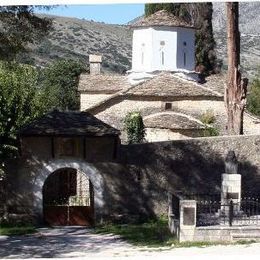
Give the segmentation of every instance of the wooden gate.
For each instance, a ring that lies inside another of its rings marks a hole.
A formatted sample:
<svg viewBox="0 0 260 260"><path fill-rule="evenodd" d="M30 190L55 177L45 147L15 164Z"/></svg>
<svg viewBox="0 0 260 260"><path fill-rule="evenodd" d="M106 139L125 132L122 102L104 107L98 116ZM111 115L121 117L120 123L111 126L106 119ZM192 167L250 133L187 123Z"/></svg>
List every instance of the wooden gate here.
<svg viewBox="0 0 260 260"><path fill-rule="evenodd" d="M90 181L87 176L83 173L71 168L67 168L58 170L51 174L47 179L43 187L43 214L45 222L50 225L55 226L79 225L82 226L94 226L94 196L93 187Z"/></svg>

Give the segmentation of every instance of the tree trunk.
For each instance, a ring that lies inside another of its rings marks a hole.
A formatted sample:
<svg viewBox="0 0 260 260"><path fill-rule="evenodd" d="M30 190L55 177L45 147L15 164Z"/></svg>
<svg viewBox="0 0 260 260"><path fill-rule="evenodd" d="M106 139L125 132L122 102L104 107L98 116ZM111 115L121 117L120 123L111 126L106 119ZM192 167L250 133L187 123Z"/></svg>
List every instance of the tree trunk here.
<svg viewBox="0 0 260 260"><path fill-rule="evenodd" d="M228 66L228 70L227 85L225 89L225 104L227 112L227 119L228 117L227 128L228 134L232 135L236 135L243 134L243 115L246 103L246 99L247 85L248 81L246 78L242 79L241 74L239 70L240 60L240 40L239 25L238 21L239 17L239 7L237 2L226 2L227 16L227 36Z"/></svg>

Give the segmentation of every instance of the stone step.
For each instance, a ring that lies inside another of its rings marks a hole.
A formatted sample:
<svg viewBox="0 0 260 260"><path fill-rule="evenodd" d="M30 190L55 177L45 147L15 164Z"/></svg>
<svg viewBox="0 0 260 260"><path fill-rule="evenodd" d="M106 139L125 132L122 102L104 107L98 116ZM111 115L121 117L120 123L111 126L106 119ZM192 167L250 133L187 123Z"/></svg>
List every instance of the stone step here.
<svg viewBox="0 0 260 260"><path fill-rule="evenodd" d="M260 241L260 233L256 232L258 233L250 233L236 234L232 234L232 240L235 241L239 241L243 240L248 241L254 240L255 241Z"/></svg>

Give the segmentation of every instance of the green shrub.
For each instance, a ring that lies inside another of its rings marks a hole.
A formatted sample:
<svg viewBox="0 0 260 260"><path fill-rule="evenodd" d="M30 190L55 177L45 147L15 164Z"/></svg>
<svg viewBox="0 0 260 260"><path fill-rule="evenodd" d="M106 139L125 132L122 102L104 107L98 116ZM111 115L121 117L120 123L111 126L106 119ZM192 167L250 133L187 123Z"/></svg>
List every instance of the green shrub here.
<svg viewBox="0 0 260 260"><path fill-rule="evenodd" d="M137 143L141 143L144 141L145 135L145 130L142 117L140 113L140 112L135 111L137 112L129 112L126 116L124 122L124 129L126 130L127 134L128 143L131 144Z"/></svg>
<svg viewBox="0 0 260 260"><path fill-rule="evenodd" d="M206 127L204 130L203 135L204 137L211 136L219 136L219 130L217 128L213 127Z"/></svg>
<svg viewBox="0 0 260 260"><path fill-rule="evenodd" d="M260 79L258 78L257 78L253 81L250 92L248 96L247 107L248 110L255 115L260 116Z"/></svg>
<svg viewBox="0 0 260 260"><path fill-rule="evenodd" d="M214 114L213 111L209 110L206 111L206 112L202 114L200 119L202 123L207 124L211 124L215 123L216 119Z"/></svg>

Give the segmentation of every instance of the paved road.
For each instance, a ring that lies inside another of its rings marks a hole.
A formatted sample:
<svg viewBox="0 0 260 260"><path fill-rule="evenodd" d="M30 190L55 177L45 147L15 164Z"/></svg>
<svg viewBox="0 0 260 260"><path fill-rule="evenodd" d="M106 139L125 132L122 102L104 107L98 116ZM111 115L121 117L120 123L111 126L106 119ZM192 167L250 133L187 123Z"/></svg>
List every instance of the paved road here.
<svg viewBox="0 0 260 260"><path fill-rule="evenodd" d="M106 259L114 257L132 259L144 258L155 259L169 259L181 257L193 256L193 259L203 259L203 255L207 260L209 255L222 255L221 259L226 255L229 260L231 255L237 254L236 260L240 259L245 259L245 255L250 255L250 259L260 259L260 243L247 245L214 246L202 248L191 247L193 248L158 248L154 249L143 247L139 247L133 246L122 240L118 236L110 235L98 235L84 228L65 228L53 229L44 228L39 229L39 233L25 236L13 236L9 237L5 236L0 236L0 258L54 258L91 257L106 258Z"/></svg>
<svg viewBox="0 0 260 260"><path fill-rule="evenodd" d="M38 257L42 258L57 257L77 257L89 255L101 255L108 252L123 248L128 249L132 248L132 246L122 240L118 236L112 235L102 235L96 234L85 228L75 228L72 227L68 228L62 228L56 229L44 228L40 228L38 233L24 236L0 236L0 258L31 258Z"/></svg>

